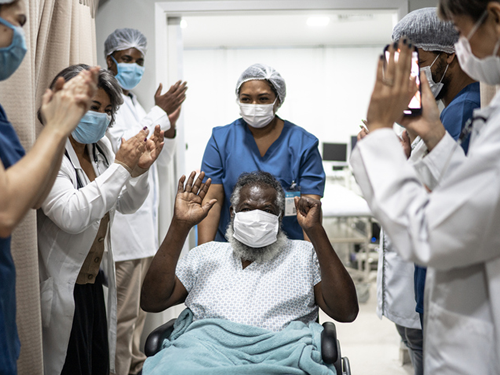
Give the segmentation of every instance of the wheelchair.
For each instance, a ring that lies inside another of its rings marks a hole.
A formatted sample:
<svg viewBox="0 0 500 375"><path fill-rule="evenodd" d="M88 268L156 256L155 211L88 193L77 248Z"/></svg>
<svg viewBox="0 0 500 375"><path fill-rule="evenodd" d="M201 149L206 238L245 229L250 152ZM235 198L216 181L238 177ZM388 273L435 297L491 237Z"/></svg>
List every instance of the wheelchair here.
<svg viewBox="0 0 500 375"><path fill-rule="evenodd" d="M349 359L346 357L341 357L341 351L340 344L337 338L336 328L333 322L325 322L323 325L324 329L321 335L321 351L323 362L334 365L337 375L351 375ZM173 319L153 330L148 336L145 343L145 353L147 357L153 356L161 350L161 347L164 340L169 337L173 330L173 327L176 319Z"/></svg>

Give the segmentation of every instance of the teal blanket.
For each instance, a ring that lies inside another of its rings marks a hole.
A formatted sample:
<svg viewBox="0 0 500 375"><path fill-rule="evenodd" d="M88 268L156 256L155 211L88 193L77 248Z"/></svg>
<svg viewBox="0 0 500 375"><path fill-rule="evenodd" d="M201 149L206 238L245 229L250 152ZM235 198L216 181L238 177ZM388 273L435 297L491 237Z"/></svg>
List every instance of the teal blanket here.
<svg viewBox="0 0 500 375"><path fill-rule="evenodd" d="M305 324L301 322L294 321L281 331L274 332L261 328L235 323L221 319L205 319L193 321L191 310L187 309L181 313L174 326L174 330L169 338L163 344L163 349L154 356L147 359L143 368L143 375L178 374L302 374L336 375L333 365L325 365L321 358L321 334L323 327L317 323Z"/></svg>

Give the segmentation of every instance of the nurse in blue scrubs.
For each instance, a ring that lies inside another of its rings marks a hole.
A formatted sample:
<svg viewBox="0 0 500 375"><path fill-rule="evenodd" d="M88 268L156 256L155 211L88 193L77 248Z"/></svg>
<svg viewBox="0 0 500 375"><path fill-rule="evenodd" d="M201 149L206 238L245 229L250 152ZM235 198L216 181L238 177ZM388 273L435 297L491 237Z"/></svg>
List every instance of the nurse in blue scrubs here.
<svg viewBox="0 0 500 375"><path fill-rule="evenodd" d="M0 104L0 375L17 375L17 359L21 348L16 327L15 268L11 252L11 233L30 209L39 207L51 188L60 166L66 140L90 105L90 100L95 90L96 71L85 73L69 86L64 84L64 80L58 82L53 92L48 90L43 97L42 112L46 124L32 150L26 154L12 125L8 120L4 110ZM26 21L26 10L24 0L0 0L0 81L8 79L19 67L26 53L27 49L24 33L22 28Z"/></svg>
<svg viewBox="0 0 500 375"><path fill-rule="evenodd" d="M289 196L300 194L319 200L324 194L325 176L318 147L318 139L299 126L278 117L276 113L285 100L286 92L285 82L278 72L271 67L261 64L254 64L245 70L238 80L236 88L237 103L242 117L228 125L214 128L204 154L201 170L206 173L206 178L212 178L212 184L204 200L218 199L206 219L199 224L198 231L199 245L213 240L226 242L225 235L230 219L230 196L240 174L259 170L271 173L278 179ZM287 201L286 214L281 225L290 239L307 239L297 221L293 206L293 198Z"/></svg>

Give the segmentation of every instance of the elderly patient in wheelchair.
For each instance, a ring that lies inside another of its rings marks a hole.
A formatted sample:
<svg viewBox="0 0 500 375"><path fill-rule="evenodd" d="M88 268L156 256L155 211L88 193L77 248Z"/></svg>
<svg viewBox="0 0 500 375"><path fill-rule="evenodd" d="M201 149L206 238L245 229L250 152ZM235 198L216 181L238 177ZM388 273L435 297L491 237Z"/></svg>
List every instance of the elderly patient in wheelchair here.
<svg viewBox="0 0 500 375"><path fill-rule="evenodd" d="M323 361L321 353L321 334L323 327L317 323L319 307L332 318L340 322L353 322L359 310L353 282L331 245L321 222L321 202L307 197L294 197L298 221L311 242L288 239L281 226L285 205L285 194L279 182L268 172L254 172L241 175L231 197L231 220L226 233L227 243L215 242L206 243L191 250L180 260L179 257L189 231L206 217L216 200L202 203L210 185L210 178L203 184L204 172L196 180L194 171L187 180L184 175L179 182L173 218L169 230L152 263L142 287L141 306L147 312L158 312L184 302L187 307L176 321L171 336L163 342L163 349L146 361L142 374L336 374L334 366Z"/></svg>

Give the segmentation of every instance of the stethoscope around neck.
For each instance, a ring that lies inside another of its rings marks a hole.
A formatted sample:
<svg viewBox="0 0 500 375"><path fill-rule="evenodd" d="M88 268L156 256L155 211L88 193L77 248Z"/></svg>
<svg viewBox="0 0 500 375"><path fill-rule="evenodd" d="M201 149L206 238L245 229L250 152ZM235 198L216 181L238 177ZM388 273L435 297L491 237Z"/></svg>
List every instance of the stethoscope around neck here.
<svg viewBox="0 0 500 375"><path fill-rule="evenodd" d="M99 168L99 156L102 156L105 165L107 169L109 166L109 162L105 154L100 146L96 143L94 143L92 149L92 154L95 165L96 164L99 175L101 174L101 172ZM65 150L65 155L71 163L72 165L75 170L76 179L77 183L77 189L83 188L84 186L77 171L77 170L72 162L67 150Z"/></svg>

